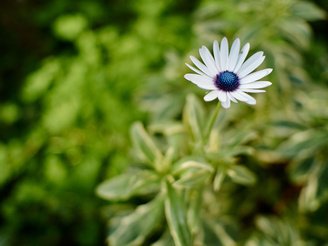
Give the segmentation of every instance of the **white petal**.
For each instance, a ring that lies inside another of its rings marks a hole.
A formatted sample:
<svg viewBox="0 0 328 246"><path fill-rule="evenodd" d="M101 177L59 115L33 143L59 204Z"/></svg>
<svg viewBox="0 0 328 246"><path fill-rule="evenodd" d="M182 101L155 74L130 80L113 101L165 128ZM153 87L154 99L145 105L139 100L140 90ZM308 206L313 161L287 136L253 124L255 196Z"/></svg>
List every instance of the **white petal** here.
<svg viewBox="0 0 328 246"><path fill-rule="evenodd" d="M217 68L219 72L222 71L220 64L220 55L218 42L215 40L213 44L213 50L215 62Z"/></svg>
<svg viewBox="0 0 328 246"><path fill-rule="evenodd" d="M256 104L256 100L254 98L247 94L241 91L238 91L238 93L240 93L243 97L247 99L246 103L251 104L249 105L254 105Z"/></svg>
<svg viewBox="0 0 328 246"><path fill-rule="evenodd" d="M238 73L241 73L242 71L243 70L250 65L255 61L263 56L264 52L263 51L259 51L261 52L258 52L254 54L244 62L238 71Z"/></svg>
<svg viewBox="0 0 328 246"><path fill-rule="evenodd" d="M227 95L230 100L235 103L239 103L238 102L234 97L231 92L227 92Z"/></svg>
<svg viewBox="0 0 328 246"><path fill-rule="evenodd" d="M212 91L211 91L207 94L204 96L204 100L207 101L211 101L217 98L219 93L219 92L218 90L214 90Z"/></svg>
<svg viewBox="0 0 328 246"><path fill-rule="evenodd" d="M243 78L244 77L253 71L259 66L261 65L265 58L265 56L254 57L253 61L252 59L248 64L248 62L253 56L247 60L242 66L239 70L237 74L238 74L239 78ZM258 53L254 54L255 55Z"/></svg>
<svg viewBox="0 0 328 246"><path fill-rule="evenodd" d="M209 76L197 69L186 63L185 63L190 69L199 74L203 76L211 78Z"/></svg>
<svg viewBox="0 0 328 246"><path fill-rule="evenodd" d="M186 78L184 79L186 79L197 85L199 87L203 89L212 90L217 88L214 83L210 78L199 75L193 74L187 74L183 76Z"/></svg>
<svg viewBox="0 0 328 246"><path fill-rule="evenodd" d="M229 56L229 62L228 69L229 71L233 71L233 70L235 66L237 61L240 48L240 41L238 37L233 43L231 47L230 53Z"/></svg>
<svg viewBox="0 0 328 246"><path fill-rule="evenodd" d="M195 57L191 56L190 57L190 58L195 65L203 72L209 76L211 77L215 75L215 73L213 73L203 64L197 59Z"/></svg>
<svg viewBox="0 0 328 246"><path fill-rule="evenodd" d="M212 73L217 74L218 72L218 71L216 67L215 62L211 54L208 49L204 46L203 46L199 51L201 57L207 67Z"/></svg>
<svg viewBox="0 0 328 246"><path fill-rule="evenodd" d="M225 102L227 99L227 92L223 91L220 90L218 96L218 97L221 102Z"/></svg>
<svg viewBox="0 0 328 246"><path fill-rule="evenodd" d="M233 72L237 73L239 69L244 61L249 51L250 47L249 43L248 43L244 45L238 57L236 65L233 71Z"/></svg>
<svg viewBox="0 0 328 246"><path fill-rule="evenodd" d="M228 98L225 102L221 102L223 108L227 108L226 109L230 107L230 101Z"/></svg>
<svg viewBox="0 0 328 246"><path fill-rule="evenodd" d="M245 84L253 82L258 80L266 76L272 72L272 69L263 69L265 70L261 70L248 75L245 77L241 79L240 80L240 84Z"/></svg>
<svg viewBox="0 0 328 246"><path fill-rule="evenodd" d="M229 63L228 56L228 42L226 37L224 37L221 42L220 47L220 63L222 71L224 71L228 69L228 61Z"/></svg>
<svg viewBox="0 0 328 246"><path fill-rule="evenodd" d="M270 86L272 83L268 81L257 81L259 82L254 82L240 85L239 88L242 89L253 89L264 88Z"/></svg>
<svg viewBox="0 0 328 246"><path fill-rule="evenodd" d="M246 102L248 99L243 96L243 95L239 93L239 90L231 92L232 96L234 96L237 100L241 101Z"/></svg>
<svg viewBox="0 0 328 246"><path fill-rule="evenodd" d="M264 90L250 89L242 89L243 92L254 93L263 93L267 91Z"/></svg>

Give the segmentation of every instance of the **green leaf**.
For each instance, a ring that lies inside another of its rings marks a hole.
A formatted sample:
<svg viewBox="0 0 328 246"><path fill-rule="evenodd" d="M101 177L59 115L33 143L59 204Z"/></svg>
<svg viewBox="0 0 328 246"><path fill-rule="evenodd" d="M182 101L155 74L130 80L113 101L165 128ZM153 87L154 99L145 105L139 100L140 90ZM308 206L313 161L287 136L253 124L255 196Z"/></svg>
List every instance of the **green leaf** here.
<svg viewBox="0 0 328 246"><path fill-rule="evenodd" d="M192 245L191 242L191 236L187 221L186 212L186 208L177 192L167 180L166 184L167 190L167 198L165 204L165 212L171 235L173 238L176 246L188 246Z"/></svg>
<svg viewBox="0 0 328 246"><path fill-rule="evenodd" d="M292 180L297 183L304 182L307 178L310 173L311 167L312 169L315 164L315 159L312 157L308 158L299 160L295 160L292 164L290 168L289 174Z"/></svg>
<svg viewBox="0 0 328 246"><path fill-rule="evenodd" d="M58 60L50 58L46 60L45 59L43 66L38 70L27 77L25 85L22 90L22 99L27 102L32 102L44 95L60 73L61 69L61 65Z"/></svg>
<svg viewBox="0 0 328 246"><path fill-rule="evenodd" d="M206 170L210 172L213 172L214 170L211 165L207 163L201 158L197 157L190 156L185 158L184 158L175 163L173 169L173 173L178 174L182 174L182 173L194 170L195 171L202 170Z"/></svg>
<svg viewBox="0 0 328 246"><path fill-rule="evenodd" d="M214 191L219 191L223 183L224 179L226 175L225 171L223 170L217 170L217 172L214 178L213 187Z"/></svg>
<svg viewBox="0 0 328 246"><path fill-rule="evenodd" d="M292 8L292 10L295 15L305 19L309 21L313 21L317 20L322 19L326 16L326 13L321 9L313 3L302 1L300 1L296 3L298 4L294 4Z"/></svg>
<svg viewBox="0 0 328 246"><path fill-rule="evenodd" d="M254 173L244 166L238 165L233 165L228 171L227 169L227 174L229 175L233 182L240 184L247 185L254 185L256 182L256 177Z"/></svg>
<svg viewBox="0 0 328 246"><path fill-rule="evenodd" d="M182 122L173 122L162 121L162 122L154 124L151 125L150 128L152 132L160 133L164 135L167 141L169 147L170 146L174 150L173 154L172 159L176 160L179 156L183 155L183 153L187 152L188 146L187 144L186 146L186 139L188 139L188 133L186 130L186 128Z"/></svg>
<svg viewBox="0 0 328 246"><path fill-rule="evenodd" d="M231 132L231 133L228 140L227 141L227 145L230 147L234 147L232 148L239 146L244 143L251 140L255 139L257 136L257 134L253 131L250 130L250 127L247 123L244 127L240 127L237 132L235 131Z"/></svg>
<svg viewBox="0 0 328 246"><path fill-rule="evenodd" d="M325 164L321 165L320 172L320 173L318 176L318 190L317 195L320 200L325 201L327 200L328 196L328 159Z"/></svg>
<svg viewBox="0 0 328 246"><path fill-rule="evenodd" d="M288 157L291 157L298 156L302 153L303 154L307 154L312 155L328 145L328 134L326 131L322 130L309 130L307 131L299 132L295 134L280 146L280 152L284 155Z"/></svg>
<svg viewBox="0 0 328 246"><path fill-rule="evenodd" d="M160 195L152 201L144 205L139 206L134 212L127 216L123 217L115 231L108 238L110 245L117 246L138 246L142 244L146 238L162 220L164 213L163 214L164 204L164 197Z"/></svg>
<svg viewBox="0 0 328 246"><path fill-rule="evenodd" d="M204 197L203 196L203 188L201 185L200 188L196 189L191 189L190 191L189 200L189 204L187 212L187 218L190 230L193 236L197 235L199 230L199 227L200 213L203 202Z"/></svg>
<svg viewBox="0 0 328 246"><path fill-rule="evenodd" d="M273 123L274 126L288 128L300 130L304 130L308 128L303 124L299 123L301 122L296 122L284 120L279 120L281 121L277 121Z"/></svg>
<svg viewBox="0 0 328 246"><path fill-rule="evenodd" d="M174 243L173 239L170 234L168 230L166 230L163 234L160 239L151 245L152 246L170 246L174 245Z"/></svg>
<svg viewBox="0 0 328 246"><path fill-rule="evenodd" d="M259 232L256 237L253 236L246 245L254 245L250 242L258 243L256 245L264 246L268 245L273 246L277 245L281 246L298 245L304 245L299 243L303 241L298 230L295 230L296 226L278 218L273 216L269 217L259 216L255 219L256 226Z"/></svg>
<svg viewBox="0 0 328 246"><path fill-rule="evenodd" d="M199 101L196 96L191 94L187 96L187 102L184 111L183 115L184 121L188 126L191 132L194 142L201 142L203 138L205 123L204 121L205 117L204 109Z"/></svg>
<svg viewBox="0 0 328 246"><path fill-rule="evenodd" d="M173 173L177 175L180 174L180 179L175 182L174 185L177 186L181 186L187 188L203 185L202 184L207 181L214 171L213 167L209 164L196 157L193 160L193 157L189 157L179 161L175 164L173 169Z"/></svg>
<svg viewBox="0 0 328 246"><path fill-rule="evenodd" d="M302 190L299 199L299 203L301 211L308 211L312 212L317 210L322 204L328 200L328 183L327 179L328 173L328 163L323 164L317 163L311 171L306 186Z"/></svg>
<svg viewBox="0 0 328 246"><path fill-rule="evenodd" d="M197 239L201 241L201 245L212 246L235 246L237 245L236 240L233 235L236 235L236 230L234 224L230 221L228 220L224 221L220 221L216 218L215 218L207 216L202 218L202 231L203 233L201 235L203 236Z"/></svg>
<svg viewBox="0 0 328 246"><path fill-rule="evenodd" d="M181 176L182 177L173 184L178 187L178 186L186 188L198 187L203 184L208 180L211 175L211 171L207 170L208 169L203 169L203 170L188 172Z"/></svg>
<svg viewBox="0 0 328 246"><path fill-rule="evenodd" d="M76 15L70 15L60 16L55 22L53 28L56 35L64 39L69 40L73 40L77 38L81 32L85 30L88 24L87 19L83 16L79 14L74 14Z"/></svg>
<svg viewBox="0 0 328 246"><path fill-rule="evenodd" d="M133 143L135 147L143 158L153 167L158 170L159 166L158 166L160 161L162 158L162 154L146 131L143 126L140 122L137 122L132 125L131 130L131 136Z"/></svg>
<svg viewBox="0 0 328 246"><path fill-rule="evenodd" d="M159 178L155 173L150 171L145 170L137 173L122 174L102 183L98 187L96 191L97 195L105 199L113 201L118 200L125 200L136 194L143 194L151 192L159 188L159 182L160 184Z"/></svg>

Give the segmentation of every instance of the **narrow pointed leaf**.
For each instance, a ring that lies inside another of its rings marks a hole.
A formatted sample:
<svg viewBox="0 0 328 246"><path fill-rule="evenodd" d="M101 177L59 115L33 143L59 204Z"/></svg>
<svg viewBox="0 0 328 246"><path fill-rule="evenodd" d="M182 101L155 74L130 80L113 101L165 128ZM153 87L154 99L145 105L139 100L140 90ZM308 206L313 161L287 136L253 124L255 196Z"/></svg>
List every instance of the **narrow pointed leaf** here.
<svg viewBox="0 0 328 246"><path fill-rule="evenodd" d="M210 172L213 172L214 170L212 166L204 161L195 157L191 157L179 161L176 163L175 164L173 168L173 172L177 174L181 174L185 172L189 172L193 170L196 171L206 170Z"/></svg>
<svg viewBox="0 0 328 246"><path fill-rule="evenodd" d="M170 234L169 231L165 231L159 240L152 244L151 246L170 246L174 245L174 243L173 239Z"/></svg>
<svg viewBox="0 0 328 246"><path fill-rule="evenodd" d="M211 174L212 173L208 170L204 169L197 171L189 172L183 175L182 176L179 180L174 183L174 186L178 186L186 188L198 187L203 184L210 178Z"/></svg>
<svg viewBox="0 0 328 246"><path fill-rule="evenodd" d="M164 197L160 195L152 201L144 205L139 206L134 212L124 217L123 218L114 232L108 238L110 245L115 246L137 246L142 245L144 241L147 237L153 230L162 220L164 215Z"/></svg>
<svg viewBox="0 0 328 246"><path fill-rule="evenodd" d="M252 185L256 183L256 177L254 173L247 168L243 166L239 165L233 165L227 172L228 176L229 175L233 182L240 184L247 185Z"/></svg>
<svg viewBox="0 0 328 246"><path fill-rule="evenodd" d="M228 220L226 221L221 221L216 218L208 217L202 218L202 226L203 234L202 245L211 246L236 246L237 244L235 236L236 234L236 229L233 222Z"/></svg>
<svg viewBox="0 0 328 246"><path fill-rule="evenodd" d="M132 196L138 194L143 194L151 192L159 188L159 177L153 172L145 170L146 171L141 171L137 173L129 173L120 175L108 180L104 182L98 186L96 191L97 195L105 199L113 201L120 200L124 200L128 199Z"/></svg>
<svg viewBox="0 0 328 246"><path fill-rule="evenodd" d="M187 124L193 138L194 142L201 142L203 137L204 123L205 115L204 110L201 104L197 98L193 95L188 95L187 100L187 102L184 111L184 115L183 115L185 123Z"/></svg>
<svg viewBox="0 0 328 246"><path fill-rule="evenodd" d="M187 221L186 210L185 206L182 201L181 198L177 192L172 186L169 182L166 183L167 193L167 198L165 204L165 212L171 235L173 238L176 246L188 246L192 245L191 242L191 236Z"/></svg>
<svg viewBox="0 0 328 246"><path fill-rule="evenodd" d="M203 189L201 184L200 188L191 190L190 192L191 192L187 214L188 224L189 222L189 227L193 236L197 235L199 230L200 225L199 225L201 206L202 208L203 196Z"/></svg>
<svg viewBox="0 0 328 246"><path fill-rule="evenodd" d="M143 126L140 122L136 122L138 123L133 124L131 128L131 136L133 143L135 147L143 158L153 167L156 168L156 166L159 161L162 158L162 154L146 131Z"/></svg>
<svg viewBox="0 0 328 246"><path fill-rule="evenodd" d="M226 173L222 170L218 170L216 174L214 179L213 186L214 191L219 191L223 183L224 179L226 175Z"/></svg>

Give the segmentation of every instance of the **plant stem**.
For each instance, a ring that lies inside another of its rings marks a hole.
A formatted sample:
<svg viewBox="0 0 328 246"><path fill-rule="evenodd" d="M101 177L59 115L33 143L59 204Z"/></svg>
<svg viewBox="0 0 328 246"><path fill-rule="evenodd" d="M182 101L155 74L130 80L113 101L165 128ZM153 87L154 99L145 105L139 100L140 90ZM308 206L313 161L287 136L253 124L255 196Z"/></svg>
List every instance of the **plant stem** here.
<svg viewBox="0 0 328 246"><path fill-rule="evenodd" d="M221 106L219 101L218 104L214 113L212 116L211 120L208 126L204 140L205 141L203 142L208 141L209 136L215 122L219 111Z"/></svg>

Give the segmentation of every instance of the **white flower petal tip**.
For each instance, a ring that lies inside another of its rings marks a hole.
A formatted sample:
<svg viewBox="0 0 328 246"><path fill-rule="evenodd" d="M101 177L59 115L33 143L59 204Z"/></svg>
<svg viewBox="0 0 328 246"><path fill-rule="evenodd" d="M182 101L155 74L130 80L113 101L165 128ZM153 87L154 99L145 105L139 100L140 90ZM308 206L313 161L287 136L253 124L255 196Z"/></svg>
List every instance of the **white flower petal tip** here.
<svg viewBox="0 0 328 246"><path fill-rule="evenodd" d="M241 43L238 38L234 40L229 51L228 39L224 37L219 43L216 39L213 43L213 54L203 45L199 50L201 61L192 56L189 57L195 66L194 67L186 63L189 68L197 74L186 74L184 77L200 88L211 91L204 96L204 101L212 101L216 99L220 101L223 108L230 108L231 102L238 103L238 100L251 105L256 105L256 100L246 93L262 93L266 90L261 90L273 84L268 81L258 81L269 74L274 70L270 68L254 72L263 62L265 60L264 51L259 51L246 60L250 47L249 43L245 44L241 49Z"/></svg>
<svg viewBox="0 0 328 246"><path fill-rule="evenodd" d="M271 68L266 69L267 71L267 75L268 75L274 70Z"/></svg>
<svg viewBox="0 0 328 246"><path fill-rule="evenodd" d="M231 102L230 104L230 99L228 99L224 102L221 102L222 107L226 109L230 108Z"/></svg>
<svg viewBox="0 0 328 246"><path fill-rule="evenodd" d="M204 100L208 102L208 101L212 101L217 98L218 98L218 91L216 90L212 91L211 91L204 96Z"/></svg>

